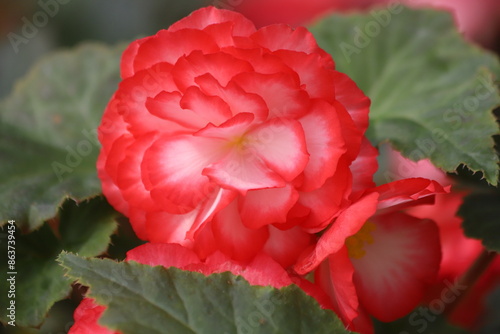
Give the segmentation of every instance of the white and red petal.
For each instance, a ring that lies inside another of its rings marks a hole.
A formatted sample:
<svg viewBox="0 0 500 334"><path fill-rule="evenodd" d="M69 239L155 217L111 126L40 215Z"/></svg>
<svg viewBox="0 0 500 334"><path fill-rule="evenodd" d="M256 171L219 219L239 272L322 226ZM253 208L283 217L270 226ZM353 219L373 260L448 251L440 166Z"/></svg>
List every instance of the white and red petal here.
<svg viewBox="0 0 500 334"><path fill-rule="evenodd" d="M242 150L232 149L226 157L208 166L203 170L202 174L207 176L214 182L224 188L235 190L244 195L248 190L274 188L279 187L283 187L287 184L280 175L267 167L265 163L256 156L247 150Z"/></svg>
<svg viewBox="0 0 500 334"><path fill-rule="evenodd" d="M183 213L197 207L200 201L206 200L206 190L213 188L208 178L202 174L203 169L215 161L219 160L228 153L224 148L224 141L219 139L196 137L189 135L183 135L174 137L166 136L160 137L146 152L142 166L143 177L151 182L151 197L168 211L172 213Z"/></svg>
<svg viewBox="0 0 500 334"><path fill-rule="evenodd" d="M296 74L285 73L263 74L252 72L247 72L236 76L233 80L236 83L246 92L256 94L263 98L269 110L269 117L276 117L297 118L307 113L309 109L310 103L308 94L300 88L300 82Z"/></svg>
<svg viewBox="0 0 500 334"><path fill-rule="evenodd" d="M231 258L240 261L248 261L261 251L269 236L269 232L267 227L256 229L250 229L244 226L241 220L238 209L237 200L233 202L217 213L212 220L212 230L215 241L219 249Z"/></svg>
<svg viewBox="0 0 500 334"><path fill-rule="evenodd" d="M217 96L207 96L197 87L192 86L186 89L182 98L180 101L180 105L183 109L187 109L191 110L201 118L215 125L219 125L226 121L233 116L228 104L224 100Z"/></svg>
<svg viewBox="0 0 500 334"><path fill-rule="evenodd" d="M298 193L293 186L287 184L285 187L277 188L254 190L248 191L245 196L239 198L239 210L242 221L246 227L255 229L269 224L286 222L288 212L295 203L299 197Z"/></svg>
<svg viewBox="0 0 500 334"><path fill-rule="evenodd" d="M193 51L192 53L179 59L172 69L172 75L181 92L192 86L196 86L195 78L208 73L212 75L222 86L226 86L231 79L236 75L240 73L249 72L253 71L252 66L247 62L236 58L228 54L220 52L209 54L204 54L200 51Z"/></svg>
<svg viewBox="0 0 500 334"><path fill-rule="evenodd" d="M213 217L217 213L228 205L238 196L237 192L225 189L219 187L215 187L210 193L206 195L206 200L201 203L198 209L196 217L190 229L186 235L188 239L192 240L196 239L197 243L199 236L200 232L205 226Z"/></svg>
<svg viewBox="0 0 500 334"><path fill-rule="evenodd" d="M378 196L377 192L365 196L355 203L350 206L338 216L334 223L321 235L315 247L310 249L302 254L300 259L294 267L295 271L300 274L305 274L313 270L325 259L329 256L339 251L344 245L347 238L357 233L368 219L376 212L376 208Z"/></svg>
<svg viewBox="0 0 500 334"><path fill-rule="evenodd" d="M171 25L168 30L171 31L176 31L182 29L203 29L211 25L220 23L229 22L234 23L233 32L234 36L248 36L253 33L256 29L253 23L241 14L230 10L219 9L210 6L208 7L202 8L193 12L188 16Z"/></svg>
<svg viewBox="0 0 500 334"><path fill-rule="evenodd" d="M371 233L374 242L364 244L363 249L366 254L359 258L350 258L355 270L354 280L360 301L365 309L377 319L388 322L400 318L412 310L421 300L429 284L435 281L439 269L441 254L438 230L436 224L429 220L421 220L398 212L374 217L370 220L376 227Z"/></svg>
<svg viewBox="0 0 500 334"><path fill-rule="evenodd" d="M273 226L269 226L269 238L264 246L263 251L279 263L285 268L292 266L297 260L300 255L308 246L312 244L314 238L312 234L306 232L299 227L295 227L285 230L281 230Z"/></svg>
<svg viewBox="0 0 500 334"><path fill-rule="evenodd" d="M207 125L208 120L193 111L188 109L183 109L180 105L182 94L176 91L174 92L161 92L156 97L147 99L146 104L147 109L151 114L160 118L166 120L176 123L181 127L184 127L186 132L187 132L199 129Z"/></svg>
<svg viewBox="0 0 500 334"><path fill-rule="evenodd" d="M287 181L291 181L298 176L302 172L309 161L309 153L307 152L305 136L301 123L294 120L283 118L275 118L254 128L246 135L247 147L262 159L268 167L275 171Z"/></svg>
<svg viewBox="0 0 500 334"><path fill-rule="evenodd" d="M198 207L189 212L181 214L174 214L163 211L147 212L145 217L146 221L145 229L146 228L147 240L154 243L176 243L188 247L192 247L192 240L186 237L188 233L192 228L199 211Z"/></svg>
<svg viewBox="0 0 500 334"><path fill-rule="evenodd" d="M172 122L158 117L150 113L146 107L146 102L149 98L153 98L163 91L171 92L177 91L177 87L174 82L168 70L161 68L169 65L165 63L160 63L147 70L140 71L133 76L122 81L116 94L116 108L118 113L128 124L127 130L137 136L150 132L174 133L186 129Z"/></svg>
<svg viewBox="0 0 500 334"><path fill-rule="evenodd" d="M194 50L198 50L204 53L210 53L217 52L219 48L215 41L212 39L211 35L201 30L189 29L184 29L173 32L166 30L159 31L156 35L141 43L137 51L133 64L134 68L134 72L149 68L158 63L165 62L174 65L180 57L190 54Z"/></svg>
<svg viewBox="0 0 500 334"><path fill-rule="evenodd" d="M223 123L217 126L210 123L204 128L193 134L196 136L221 139L227 141L226 145L228 148L241 149L245 149L245 135L249 127L254 120L254 115L250 113L240 113L233 117L228 119Z"/></svg>
<svg viewBox="0 0 500 334"><path fill-rule="evenodd" d="M226 87L221 86L217 80L210 74L206 74L196 78L195 81L203 92L208 95L217 96L227 103L231 111L233 116L242 113L250 113L254 115L256 122L261 122L267 119L268 115L268 109L264 100L258 95L246 92L232 81L230 81Z"/></svg>
<svg viewBox="0 0 500 334"><path fill-rule="evenodd" d="M303 191L311 191L322 186L327 179L333 176L337 167L340 158L346 152L346 148L342 133L341 126L334 107L328 103L321 101L315 101L312 105L311 110L305 115L299 119L305 134L305 140L310 157L309 161L304 171L304 180L300 189Z"/></svg>

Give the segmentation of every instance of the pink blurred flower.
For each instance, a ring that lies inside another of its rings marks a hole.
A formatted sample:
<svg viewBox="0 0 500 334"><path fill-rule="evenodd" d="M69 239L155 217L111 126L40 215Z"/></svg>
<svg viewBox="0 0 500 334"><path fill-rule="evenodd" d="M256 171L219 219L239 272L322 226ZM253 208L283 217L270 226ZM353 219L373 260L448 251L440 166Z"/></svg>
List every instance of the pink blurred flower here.
<svg viewBox="0 0 500 334"><path fill-rule="evenodd" d="M244 0L232 8L241 12L260 26L275 23L285 23L293 25L299 25L308 23L329 12L338 11L368 10L375 6L386 6L391 3L395 4L399 3L416 8L441 8L454 13L458 27L467 38L487 47L493 47L500 35L500 1L496 0L403 0L399 1L387 0L312 0L308 1L290 0Z"/></svg>

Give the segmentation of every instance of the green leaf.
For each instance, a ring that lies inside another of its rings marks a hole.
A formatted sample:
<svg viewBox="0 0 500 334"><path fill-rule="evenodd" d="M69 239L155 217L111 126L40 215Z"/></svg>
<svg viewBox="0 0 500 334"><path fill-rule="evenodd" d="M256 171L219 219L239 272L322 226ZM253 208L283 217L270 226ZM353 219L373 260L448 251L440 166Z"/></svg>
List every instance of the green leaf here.
<svg viewBox="0 0 500 334"><path fill-rule="evenodd" d="M123 46L110 48L96 44L85 44L73 50L58 52L41 61L23 80L18 83L12 95L0 103L0 203L0 222L15 218L18 225L24 228L34 229L56 214L58 206L68 197L79 200L99 194L101 190L95 167L99 146L96 135L96 130L105 107L116 88L119 81L119 61Z"/></svg>
<svg viewBox="0 0 500 334"><path fill-rule="evenodd" d="M64 252L58 259L66 269L70 277L89 287L90 297L96 299L98 303L108 308L100 320L100 323L125 334L130 333L174 333L178 334L209 333L219 334L230 333L309 333L349 333L332 311L321 309L318 303L299 288L293 285L279 290L271 287L250 286L241 276L235 276L228 272L208 276L195 272L183 271L176 268L153 267L133 262L117 262L106 259L86 259Z"/></svg>
<svg viewBox="0 0 500 334"><path fill-rule="evenodd" d="M426 10L411 10L399 4L393 4L388 7L375 10L365 15L333 15L322 20L311 28L320 45L334 57L338 70L349 75L372 100L368 136L375 145L387 141L413 161L429 157L435 165L451 173L463 162L472 170L482 172L489 183L496 185L498 176L498 158L495 152L492 135L499 133L492 111L500 102L500 97L494 82L500 76L500 65L497 57L467 42L459 35L449 13Z"/></svg>
<svg viewBox="0 0 500 334"><path fill-rule="evenodd" d="M464 198L464 202L457 213L463 218L462 226L466 235L471 238L480 239L486 248L493 251L500 252L500 192L491 190L490 192L478 192L468 195Z"/></svg>
<svg viewBox="0 0 500 334"><path fill-rule="evenodd" d="M24 234L17 228L14 233L15 243L9 244L15 252L15 263L14 268L8 268L8 261L1 261L0 266L0 279L4 282L9 277L13 276L15 281L15 298L6 298L8 286L4 284L0 285L0 309L5 310L9 304L11 300L15 300L16 310L16 325L21 326L38 326L43 320L52 305L57 301L66 297L70 291L72 282L64 276L64 272L55 260L62 250L76 252L85 256L95 256L105 252L110 240L110 236L116 229L115 219L117 214L107 202L101 197L97 197L78 204L71 200L67 200L60 209L59 218L44 224L38 229L28 234ZM14 229L15 225L8 223L3 228L3 235L7 234ZM7 238L3 238L1 244L3 254L7 254ZM1 312L0 317L1 322L8 322L7 313ZM6 274L13 271L17 274Z"/></svg>

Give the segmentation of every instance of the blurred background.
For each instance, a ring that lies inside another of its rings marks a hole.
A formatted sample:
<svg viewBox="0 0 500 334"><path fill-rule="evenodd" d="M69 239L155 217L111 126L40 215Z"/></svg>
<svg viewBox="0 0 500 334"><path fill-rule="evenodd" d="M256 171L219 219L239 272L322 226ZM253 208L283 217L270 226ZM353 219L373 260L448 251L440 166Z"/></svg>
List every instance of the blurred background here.
<svg viewBox="0 0 500 334"><path fill-rule="evenodd" d="M177 1L173 0L150 0L146 1L126 0L0 0L0 99L4 98L14 89L16 81L27 73L34 63L56 49L71 47L84 41L97 41L110 44L131 41L139 37L155 34L158 30L166 28L172 23L184 17L197 8L210 5L242 12L258 26L274 23L287 23L295 26L313 21L322 15L334 11L347 12L355 10L369 10L371 6L385 6L394 1L384 0L210 0ZM439 7L453 12L459 29L469 40L500 54L500 0L401 0L402 3L415 7ZM51 333L58 334L67 333L72 323L72 313L79 296L60 302L53 309L47 321L39 331L28 332L22 329L16 333ZM83 292L75 289L75 295ZM6 330L0 326L0 334ZM495 294L500 295L500 290Z"/></svg>

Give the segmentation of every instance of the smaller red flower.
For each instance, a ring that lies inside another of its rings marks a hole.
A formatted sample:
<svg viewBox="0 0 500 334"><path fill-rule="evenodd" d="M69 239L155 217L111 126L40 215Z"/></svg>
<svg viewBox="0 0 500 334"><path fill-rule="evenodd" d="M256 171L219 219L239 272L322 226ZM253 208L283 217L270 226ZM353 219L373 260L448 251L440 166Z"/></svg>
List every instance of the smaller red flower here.
<svg viewBox="0 0 500 334"><path fill-rule="evenodd" d="M345 210L319 238L316 245L305 252L294 267L297 273L302 274L315 270L315 281L330 297L334 305L334 309L348 327L364 333L372 333L373 329L369 315L383 321L392 321L403 316L412 310L421 300L428 286L433 283L438 273L441 256L439 237L437 226L430 220L422 220L397 211L406 207L428 201L437 193L445 193L447 190L434 181L416 178L397 181L367 190L364 196Z"/></svg>
<svg viewBox="0 0 500 334"><path fill-rule="evenodd" d="M67 334L120 334L120 333L108 329L98 324L98 321L104 312L106 308L97 304L94 299L90 298L84 298L76 309L74 313L74 318L75 322Z"/></svg>

